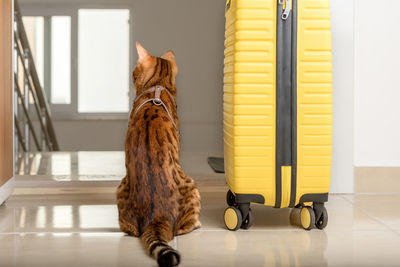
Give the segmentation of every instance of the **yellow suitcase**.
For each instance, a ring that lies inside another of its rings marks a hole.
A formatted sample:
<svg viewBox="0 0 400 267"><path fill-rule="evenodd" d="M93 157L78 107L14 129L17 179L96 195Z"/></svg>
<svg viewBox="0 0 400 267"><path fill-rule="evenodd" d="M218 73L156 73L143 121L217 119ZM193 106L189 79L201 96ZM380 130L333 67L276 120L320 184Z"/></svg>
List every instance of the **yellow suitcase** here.
<svg viewBox="0 0 400 267"><path fill-rule="evenodd" d="M303 227L308 230L315 227L321 229L327 225L328 216L324 204L328 199L331 168L332 110L332 66L329 0L227 0L226 5L224 80L224 158L226 178L229 189L227 196L228 207L224 213L225 225L231 230L250 228L253 218L249 203L257 203L280 208L289 207L296 208Z"/></svg>

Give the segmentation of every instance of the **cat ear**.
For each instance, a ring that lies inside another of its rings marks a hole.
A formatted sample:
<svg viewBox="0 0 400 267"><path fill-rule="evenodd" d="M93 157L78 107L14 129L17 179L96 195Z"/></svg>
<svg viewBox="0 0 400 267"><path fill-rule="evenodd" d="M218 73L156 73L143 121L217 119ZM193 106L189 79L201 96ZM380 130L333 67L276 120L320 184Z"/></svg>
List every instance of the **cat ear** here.
<svg viewBox="0 0 400 267"><path fill-rule="evenodd" d="M171 62L172 64L174 74L177 75L178 71L178 70L175 59L175 55L173 51L172 50L168 50L168 51L164 53L164 55L160 58L162 58Z"/></svg>
<svg viewBox="0 0 400 267"><path fill-rule="evenodd" d="M143 46L138 42L136 42L136 46L138 55L138 62L139 64L144 62L145 59L151 57L151 56Z"/></svg>
<svg viewBox="0 0 400 267"><path fill-rule="evenodd" d="M161 58L168 60L174 63L175 63L175 55L173 51L172 50L168 50L168 51L164 53L164 54Z"/></svg>

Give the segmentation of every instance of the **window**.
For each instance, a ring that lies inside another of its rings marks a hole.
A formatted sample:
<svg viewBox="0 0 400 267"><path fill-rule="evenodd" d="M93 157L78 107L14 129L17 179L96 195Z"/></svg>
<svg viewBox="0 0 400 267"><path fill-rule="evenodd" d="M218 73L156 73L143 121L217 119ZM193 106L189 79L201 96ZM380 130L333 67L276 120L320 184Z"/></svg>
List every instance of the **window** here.
<svg viewBox="0 0 400 267"><path fill-rule="evenodd" d="M41 85L44 89L48 98L52 104L71 104L71 16L29 16L23 18L25 28L32 52Z"/></svg>
<svg viewBox="0 0 400 267"><path fill-rule="evenodd" d="M43 86L44 74L44 17L40 16L32 17L34 16L27 16L23 17L23 21L28 39L30 44L31 49L33 58L34 58L36 69L38 73L39 79L42 86Z"/></svg>
<svg viewBox="0 0 400 267"><path fill-rule="evenodd" d="M130 98L129 94L130 80L130 55L129 50L130 38L129 9L81 9L75 8L60 10L50 8L42 14L36 12L32 15L22 17L31 47L40 81L45 91L51 106L52 116L71 117L90 116L94 115L106 116L110 114L126 114L129 110ZM25 9L25 14L29 15L29 9Z"/></svg>
<svg viewBox="0 0 400 267"><path fill-rule="evenodd" d="M71 104L71 18L67 16L53 16L51 19L51 95L51 103L56 104Z"/></svg>
<svg viewBox="0 0 400 267"><path fill-rule="evenodd" d="M80 9L78 19L78 108L78 112L102 112L106 113L115 112L128 112L129 108L129 31L129 14L128 10L106 10Z"/></svg>

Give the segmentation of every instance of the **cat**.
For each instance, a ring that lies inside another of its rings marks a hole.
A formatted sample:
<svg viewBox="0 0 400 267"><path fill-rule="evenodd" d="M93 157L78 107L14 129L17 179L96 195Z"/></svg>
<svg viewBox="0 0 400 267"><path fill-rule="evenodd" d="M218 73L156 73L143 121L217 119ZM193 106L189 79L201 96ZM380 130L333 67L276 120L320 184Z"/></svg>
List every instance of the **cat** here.
<svg viewBox="0 0 400 267"><path fill-rule="evenodd" d="M185 174L179 162L180 139L179 132L179 126L175 102L176 96L176 89L175 78L178 72L174 54L170 49L161 58L152 56L144 49L140 43L136 43L138 58L137 65L132 75L136 92L136 98L130 115L125 144L125 157L126 175L122 180L117 190L117 203L119 214L119 224L122 231L130 235L140 238L147 253L158 261L159 266L177 266L180 262L180 254L167 244L174 236L188 233L202 226L199 220L200 206L200 195L193 179Z"/></svg>

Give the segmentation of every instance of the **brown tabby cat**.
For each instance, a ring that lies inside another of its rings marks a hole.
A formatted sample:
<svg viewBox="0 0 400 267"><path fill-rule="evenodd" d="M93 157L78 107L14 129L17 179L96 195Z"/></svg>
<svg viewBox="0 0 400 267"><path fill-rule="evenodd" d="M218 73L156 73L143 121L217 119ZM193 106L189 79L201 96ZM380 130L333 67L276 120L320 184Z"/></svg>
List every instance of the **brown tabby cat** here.
<svg viewBox="0 0 400 267"><path fill-rule="evenodd" d="M177 266L180 261L180 254L167 244L174 236L188 233L201 226L198 218L200 210L200 196L193 179L185 175L179 162L180 136L179 138L177 112L175 103L176 93L175 78L178 72L173 51L168 51L160 58L152 56L137 42L138 63L133 73L133 78L137 96L130 117L125 145L126 158L125 162L127 173L117 190L117 201L119 213L119 223L121 230L135 237L140 237L143 244L149 255L155 258L160 266ZM159 99L155 99L158 91Z"/></svg>

